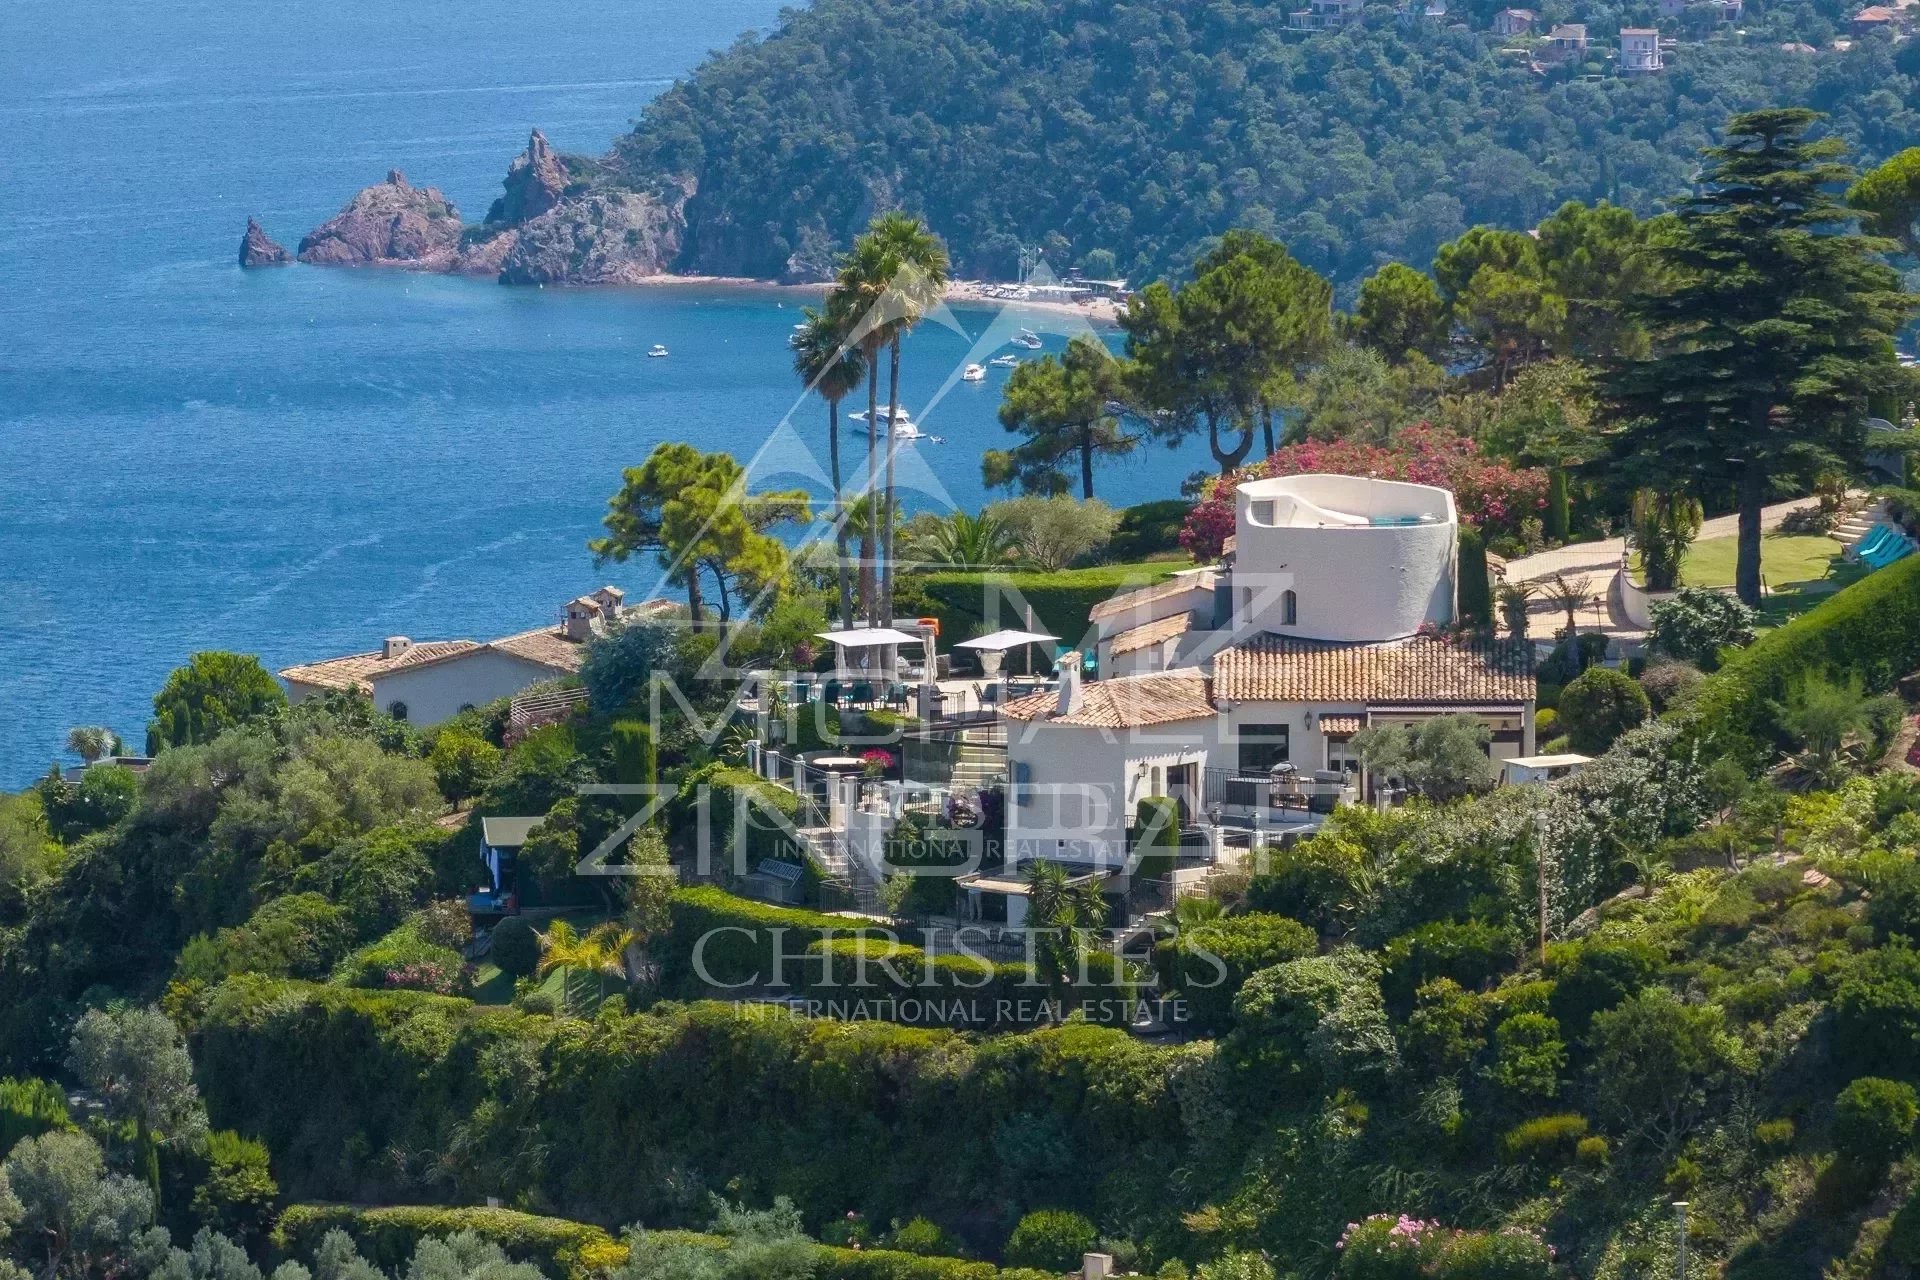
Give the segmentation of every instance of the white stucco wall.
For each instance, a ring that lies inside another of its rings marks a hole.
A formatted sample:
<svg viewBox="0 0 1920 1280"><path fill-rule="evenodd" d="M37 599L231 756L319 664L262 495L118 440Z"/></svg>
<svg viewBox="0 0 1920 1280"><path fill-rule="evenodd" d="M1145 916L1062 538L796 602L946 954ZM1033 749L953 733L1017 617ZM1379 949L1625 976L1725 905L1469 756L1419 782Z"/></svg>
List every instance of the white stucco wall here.
<svg viewBox="0 0 1920 1280"><path fill-rule="evenodd" d="M519 693L530 686L557 678L557 672L497 650L475 649L455 658L415 668L403 668L372 681L374 706L384 712L395 700L407 704L407 722L418 727L432 726L454 717L464 706L480 706L497 699Z"/></svg>
<svg viewBox="0 0 1920 1280"><path fill-rule="evenodd" d="M1457 563L1457 517L1451 494L1442 489L1355 477L1314 475L1255 481L1239 488L1233 589L1236 615L1251 608L1251 619L1273 633L1330 641L1385 641L1413 635L1425 623L1447 625L1455 615ZM1432 522L1399 526L1370 524L1372 518L1430 517ZM1285 623L1281 591L1291 589L1296 597L1295 622Z"/></svg>

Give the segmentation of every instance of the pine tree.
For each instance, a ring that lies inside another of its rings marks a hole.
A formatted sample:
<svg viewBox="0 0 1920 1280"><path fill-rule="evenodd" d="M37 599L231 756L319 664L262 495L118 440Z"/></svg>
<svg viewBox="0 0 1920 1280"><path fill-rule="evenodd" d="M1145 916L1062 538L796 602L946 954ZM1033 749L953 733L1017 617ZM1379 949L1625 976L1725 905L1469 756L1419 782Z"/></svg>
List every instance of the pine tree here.
<svg viewBox="0 0 1920 1280"><path fill-rule="evenodd" d="M1877 256L1887 243L1848 233L1849 214L1835 195L1852 177L1839 138L1807 139L1819 113L1801 109L1770 109L1733 117L1722 145L1708 151L1699 191L1679 209L1676 234L1655 247L1672 281L1670 289L1645 298L1639 310L1653 337L1651 355L1615 366L1607 390L1617 428L1616 456L1643 479L1710 497L1731 487L1738 496L1739 524L1736 589L1750 606L1760 599L1761 511L1777 483L1807 479L1820 468L1857 460L1863 449L1868 395L1896 372L1891 337L1913 308L1892 270Z"/></svg>

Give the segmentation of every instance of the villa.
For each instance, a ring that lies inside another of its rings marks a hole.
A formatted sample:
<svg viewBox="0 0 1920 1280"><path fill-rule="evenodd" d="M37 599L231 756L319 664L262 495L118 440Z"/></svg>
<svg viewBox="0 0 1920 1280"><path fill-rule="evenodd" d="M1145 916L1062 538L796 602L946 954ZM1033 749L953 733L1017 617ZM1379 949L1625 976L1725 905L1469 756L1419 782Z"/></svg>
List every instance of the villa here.
<svg viewBox="0 0 1920 1280"><path fill-rule="evenodd" d="M289 667L278 672L295 704L328 690L344 690L368 696L380 710L418 726L432 726L465 711L520 692L534 685L576 674L583 663L587 641L617 621L653 607L659 602L628 609L621 589L605 586L566 603L557 624L512 634L489 642L458 640L417 642L403 635L389 636L378 650Z"/></svg>
<svg viewBox="0 0 1920 1280"><path fill-rule="evenodd" d="M1059 687L1005 704L1008 773L1007 870L1035 857L1110 876L1124 866L1136 805L1149 795L1173 798L1186 826L1257 833L1309 829L1339 801L1361 799L1371 788L1350 742L1369 725L1414 725L1441 715L1468 714L1489 728L1493 760L1531 757L1535 747L1533 651L1524 641L1448 641L1437 634L1456 618L1458 519L1451 493L1440 488L1359 477L1306 475L1249 482L1238 490L1235 532L1223 563L1116 597L1093 611L1103 679L1083 683L1077 661L1062 660ZM1022 913L1009 902L1009 923Z"/></svg>
<svg viewBox="0 0 1920 1280"><path fill-rule="evenodd" d="M1621 74L1650 74L1664 69L1664 61L1657 28L1623 28L1620 32L1620 41L1618 66Z"/></svg>
<svg viewBox="0 0 1920 1280"><path fill-rule="evenodd" d="M1492 28L1494 34L1504 37L1522 36L1530 32L1537 16L1533 10L1509 8L1500 11L1494 16Z"/></svg>

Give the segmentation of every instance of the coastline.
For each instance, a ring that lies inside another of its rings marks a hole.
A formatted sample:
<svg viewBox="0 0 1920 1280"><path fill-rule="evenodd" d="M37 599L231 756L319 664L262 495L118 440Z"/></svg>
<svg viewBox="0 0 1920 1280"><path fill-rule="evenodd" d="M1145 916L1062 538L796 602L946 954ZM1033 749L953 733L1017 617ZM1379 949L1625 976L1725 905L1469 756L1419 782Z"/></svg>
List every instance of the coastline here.
<svg viewBox="0 0 1920 1280"><path fill-rule="evenodd" d="M949 281L944 298L949 304L975 308L1010 308L1048 314L1077 316L1101 327L1117 327L1121 308L1110 298L1097 298L1079 302L992 297L990 290L1008 287L1001 283L971 280ZM788 283L751 277L687 274L663 274L630 280L614 287L648 288L711 287L817 299L830 287L825 283Z"/></svg>

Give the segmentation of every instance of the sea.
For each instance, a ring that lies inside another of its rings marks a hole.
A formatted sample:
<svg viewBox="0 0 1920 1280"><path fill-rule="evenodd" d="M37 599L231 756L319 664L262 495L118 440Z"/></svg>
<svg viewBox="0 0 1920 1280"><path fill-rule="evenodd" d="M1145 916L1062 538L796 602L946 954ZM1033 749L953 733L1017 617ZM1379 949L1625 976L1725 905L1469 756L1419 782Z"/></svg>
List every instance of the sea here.
<svg viewBox="0 0 1920 1280"><path fill-rule="evenodd" d="M694 284L613 290L529 289L412 273L292 267L243 273L235 256L249 214L288 247L393 167L444 192L470 221L480 219L533 126L563 150L602 153L650 99L714 50L776 22L781 0L408 0L283 0L249 7L213 0L10 0L0 27L0 128L9 158L0 188L0 788L24 785L61 757L70 726L104 723L140 748L155 689L194 650L217 648L257 654L271 667L376 648L383 636L485 639L554 621L564 600L609 581L640 597L660 590L651 564L597 568L586 548L622 473L664 439L734 452L761 482L825 492L826 412L793 378L785 343L805 299L792 291ZM906 343L903 400L932 439L902 449L899 481L909 510L980 507L980 452L1008 441L995 416L1004 369L975 384L958 377L1027 326L1055 351L1085 324L1071 317L967 307L932 317ZM1181 479L1207 465L1203 447L1147 450L1098 472L1099 496L1117 505L1176 495ZM858 424L843 437L849 462L864 455Z"/></svg>

